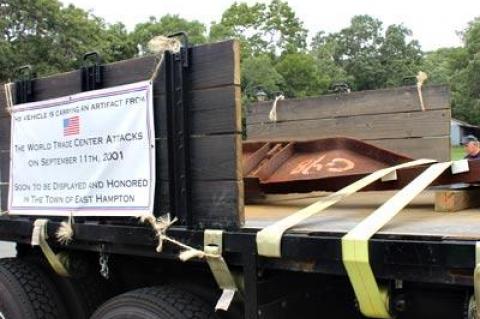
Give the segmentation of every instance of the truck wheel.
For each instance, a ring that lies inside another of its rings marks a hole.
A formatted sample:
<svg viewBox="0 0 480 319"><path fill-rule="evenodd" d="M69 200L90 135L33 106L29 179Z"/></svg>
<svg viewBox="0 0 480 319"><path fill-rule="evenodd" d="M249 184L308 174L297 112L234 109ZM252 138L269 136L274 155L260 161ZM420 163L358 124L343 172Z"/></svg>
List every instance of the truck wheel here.
<svg viewBox="0 0 480 319"><path fill-rule="evenodd" d="M56 292L53 284L37 266L14 258L0 259L0 318L11 319L15 319L19 318L26 319L62 319L67 318L66 313L59 296Z"/></svg>
<svg viewBox="0 0 480 319"><path fill-rule="evenodd" d="M114 295L108 281L101 277L96 269L92 266L92 261L85 255L76 255L69 259L69 267L72 271L73 277L62 277L55 273L55 272L42 255L36 254L30 254L23 257L22 259L34 264L42 269L52 282L58 292L67 311L68 319L88 319L98 307L108 299Z"/></svg>
<svg viewBox="0 0 480 319"><path fill-rule="evenodd" d="M213 307L205 303L197 297L189 293L170 286L144 288L123 294L108 301L95 312L91 319L217 319Z"/></svg>
<svg viewBox="0 0 480 319"><path fill-rule="evenodd" d="M79 279L65 278L52 274L57 278L52 278L56 287L60 293L68 311L68 319L88 319L98 307L110 297L112 296L104 279L96 276L88 276Z"/></svg>

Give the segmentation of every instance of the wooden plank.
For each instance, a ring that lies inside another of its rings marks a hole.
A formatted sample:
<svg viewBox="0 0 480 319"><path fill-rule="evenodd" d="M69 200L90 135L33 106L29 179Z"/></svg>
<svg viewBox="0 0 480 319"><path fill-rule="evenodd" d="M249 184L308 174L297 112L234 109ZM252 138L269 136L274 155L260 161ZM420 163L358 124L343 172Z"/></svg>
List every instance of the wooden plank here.
<svg viewBox="0 0 480 319"><path fill-rule="evenodd" d="M226 135L200 136L192 136L190 140L191 168L192 179L196 181L201 180L240 180L243 178L241 168L241 158L236 154L241 154L241 136L238 134L230 134ZM156 143L157 147L156 151L157 163L157 178L164 181L168 180L168 152L167 139L158 137Z"/></svg>
<svg viewBox="0 0 480 319"><path fill-rule="evenodd" d="M381 229L377 234L396 236L438 237L443 240L449 239L476 240L480 239L480 230L478 226L479 213L477 208L456 212L455 214L434 212L434 193L430 191L425 191L416 198L398 215L388 224ZM390 191L386 192L378 192L358 193L294 228L288 233L303 234L320 234L345 233L351 230L376 209L394 195L398 191ZM246 222L244 228L261 229L321 199L313 196L306 198L288 201L264 203L259 205L245 205Z"/></svg>
<svg viewBox="0 0 480 319"><path fill-rule="evenodd" d="M10 148L10 133L11 121L10 116L6 117L1 117L0 120L0 150L9 150Z"/></svg>
<svg viewBox="0 0 480 319"><path fill-rule="evenodd" d="M228 85L240 85L238 66L239 52L238 43L234 40L194 47L190 49L190 54L192 66L189 72L189 86L191 90L203 89ZM156 56L147 56L139 58L127 60L105 65L104 87L111 87L150 79L160 59ZM81 72L78 70L41 78L34 80L34 96L36 101L65 96L77 93L81 90ZM158 83L158 89L157 94L161 94L165 92L164 87L164 79Z"/></svg>
<svg viewBox="0 0 480 319"><path fill-rule="evenodd" d="M209 227L214 228L235 228L240 226L244 223L243 194L243 181L194 181L192 184L192 210L195 226L201 228ZM158 216L169 212L168 201L168 182L158 182L157 186L160 192L157 201L155 213ZM168 203L160 202L163 197Z"/></svg>
<svg viewBox="0 0 480 319"><path fill-rule="evenodd" d="M441 137L421 138L392 139L370 140L365 141L372 144L416 159L423 158L428 158L440 161L449 161L451 157L450 144L450 136L445 136Z"/></svg>
<svg viewBox="0 0 480 319"><path fill-rule="evenodd" d="M10 116L10 115L7 109L7 103L5 91L5 87L3 83L1 84L0 85L0 118L3 117Z"/></svg>
<svg viewBox="0 0 480 319"><path fill-rule="evenodd" d="M371 139L396 138L432 137L449 135L450 129L450 110L437 110L433 111L408 113L364 115L332 119L325 119L279 122L275 123L253 124L247 126L247 136L249 140L276 138L292 139L299 138L317 138L337 136L353 137L364 140Z"/></svg>
<svg viewBox="0 0 480 319"><path fill-rule="evenodd" d="M240 85L240 55L239 42L232 40L227 41L199 46L195 47L190 50L190 67L188 70L188 79L187 84L190 90L199 90L230 85ZM166 78L162 76L155 85L155 94L165 94L165 82ZM165 74L165 72L160 73Z"/></svg>
<svg viewBox="0 0 480 319"><path fill-rule="evenodd" d="M9 181L10 158L10 154L9 151L0 151L0 183L8 183Z"/></svg>
<svg viewBox="0 0 480 319"><path fill-rule="evenodd" d="M421 112L416 86L410 86L397 88L378 90L354 92L347 95L330 95L324 96L280 101L277 107L277 117L279 121L307 120L314 119L332 118L359 115L383 114L413 112ZM448 109L450 106L450 93L448 87L443 85L435 85L423 87L423 94L427 110L433 110ZM268 115L272 106L272 101L251 104L247 108L247 124L269 122Z"/></svg>
<svg viewBox="0 0 480 319"><path fill-rule="evenodd" d="M8 185L6 184L0 183L0 211L7 211L8 209Z"/></svg>
<svg viewBox="0 0 480 319"><path fill-rule="evenodd" d="M476 208L480 207L480 189L476 188L477 189L451 190L440 190L435 192L435 211L440 212L455 212L467 209Z"/></svg>
<svg viewBox="0 0 480 319"><path fill-rule="evenodd" d="M239 100L241 95L239 86L234 85L230 85L221 87L203 90L198 90L190 92L186 102L189 112L190 133L194 135L234 133L240 133L242 129L241 126L241 104ZM167 137L166 108L166 100L165 95L154 95L155 105L155 109L156 135L160 137Z"/></svg>

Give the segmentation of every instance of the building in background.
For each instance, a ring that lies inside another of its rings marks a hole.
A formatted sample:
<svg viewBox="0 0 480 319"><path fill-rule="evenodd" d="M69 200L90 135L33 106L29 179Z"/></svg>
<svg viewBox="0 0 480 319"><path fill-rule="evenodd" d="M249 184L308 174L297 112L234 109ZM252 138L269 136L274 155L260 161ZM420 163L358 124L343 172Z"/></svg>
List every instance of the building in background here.
<svg viewBox="0 0 480 319"><path fill-rule="evenodd" d="M451 144L455 146L457 145L461 145L463 138L468 135L473 135L477 137L478 138L480 138L480 127L478 126L472 125L463 121L458 120L456 119L452 119L451 122Z"/></svg>

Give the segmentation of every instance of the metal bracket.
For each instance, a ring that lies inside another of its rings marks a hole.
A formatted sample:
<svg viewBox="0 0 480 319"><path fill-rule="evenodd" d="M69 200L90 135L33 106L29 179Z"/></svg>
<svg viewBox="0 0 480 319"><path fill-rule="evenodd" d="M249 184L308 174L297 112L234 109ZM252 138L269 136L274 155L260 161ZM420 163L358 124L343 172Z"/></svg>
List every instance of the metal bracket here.
<svg viewBox="0 0 480 319"><path fill-rule="evenodd" d="M181 42L182 44L180 50L180 58L182 62L182 64L184 68L188 68L189 66L189 57L188 53L189 45L188 35L185 31L181 31L176 33L168 35L169 38L174 38L178 37L181 38Z"/></svg>
<svg viewBox="0 0 480 319"><path fill-rule="evenodd" d="M47 228L48 220L46 219L37 219L34 223L34 227L32 233L31 246L39 246L53 269L57 274L63 277L69 277L70 275L64 265L60 259L53 251L48 244L47 240L48 238Z"/></svg>
<svg viewBox="0 0 480 319"><path fill-rule="evenodd" d="M17 72L17 80L15 80L15 88L16 104L26 103L34 101L34 84L33 80L36 78L36 74L33 71L31 65L26 65L17 69L16 74Z"/></svg>
<svg viewBox="0 0 480 319"><path fill-rule="evenodd" d="M99 89L103 87L104 71L104 67L101 63L101 58L98 52L93 51L86 53L83 57L83 66L81 67L82 91L89 91Z"/></svg>
<svg viewBox="0 0 480 319"><path fill-rule="evenodd" d="M227 311L238 289L233 276L226 262L222 256L223 246L223 230L205 230L204 235L204 251L206 254L206 259L209 266L219 287L223 290L223 292L217 303L215 310L219 309Z"/></svg>
<svg viewBox="0 0 480 319"><path fill-rule="evenodd" d="M185 79L189 65L188 52L188 38L185 32L181 32L172 35L169 37L182 37L182 46L179 53L165 52L165 56L167 76L167 121L168 143L169 183L169 190L172 215L178 218L181 223L185 224L190 228L194 227L193 217L191 213L191 196L190 175L190 152L189 141L190 137L189 120L189 111L188 107L185 103L187 89Z"/></svg>

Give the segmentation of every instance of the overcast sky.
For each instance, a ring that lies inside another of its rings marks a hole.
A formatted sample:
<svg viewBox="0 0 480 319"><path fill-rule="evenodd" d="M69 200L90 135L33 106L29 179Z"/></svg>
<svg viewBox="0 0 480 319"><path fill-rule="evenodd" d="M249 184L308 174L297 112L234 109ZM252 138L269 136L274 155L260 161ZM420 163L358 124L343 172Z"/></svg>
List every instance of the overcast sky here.
<svg viewBox="0 0 480 319"><path fill-rule="evenodd" d="M339 1L331 0L326 1L290 0L288 2L309 31L311 36L318 31L335 32L348 25L351 17L358 14L369 14L383 21L385 25L403 23L413 31L414 38L418 39L424 50L431 50L444 47L461 45L461 41L455 32L465 28L468 22L480 14L480 0L458 0L454 1L436 0L403 0L399 1L383 0L343 0ZM204 23L208 26L210 22L220 20L222 12L232 4L234 0L173 0L169 1L161 0L108 1L90 0L62 0L66 4L71 3L86 10L90 10L96 15L104 18L109 22L122 21L131 31L136 23L144 21L153 15L159 17L166 14L177 14L187 19L196 19ZM261 1L247 0L248 3L265 2L270 1Z"/></svg>

